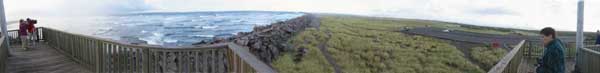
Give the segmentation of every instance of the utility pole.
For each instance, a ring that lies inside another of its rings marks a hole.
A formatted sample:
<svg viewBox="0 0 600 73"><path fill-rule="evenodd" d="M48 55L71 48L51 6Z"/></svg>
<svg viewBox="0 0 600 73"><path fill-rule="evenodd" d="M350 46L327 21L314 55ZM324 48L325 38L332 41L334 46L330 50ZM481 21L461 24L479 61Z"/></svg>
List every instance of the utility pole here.
<svg viewBox="0 0 600 73"><path fill-rule="evenodd" d="M578 9L577 16L577 26L576 41L576 48L578 49L583 48L584 44L583 43L584 39L583 35L584 37L583 33L584 15L584 2L583 0L579 0L578 3L578 7L577 11Z"/></svg>
<svg viewBox="0 0 600 73"><path fill-rule="evenodd" d="M583 44L584 38L583 32L584 16L584 0L578 0L577 17L577 25L576 42L576 57L575 61L576 59L575 69L575 73L578 73L580 67L577 67L581 65L579 62L580 59L581 61L581 57L578 56L581 56L580 52L582 51L580 51L583 47L584 49L584 42Z"/></svg>

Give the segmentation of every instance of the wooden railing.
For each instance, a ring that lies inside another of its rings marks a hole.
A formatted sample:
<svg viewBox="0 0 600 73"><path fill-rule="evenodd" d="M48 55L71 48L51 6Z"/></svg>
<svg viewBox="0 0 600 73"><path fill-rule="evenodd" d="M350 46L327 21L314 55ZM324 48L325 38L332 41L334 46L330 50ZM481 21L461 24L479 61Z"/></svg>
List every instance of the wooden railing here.
<svg viewBox="0 0 600 73"><path fill-rule="evenodd" d="M8 51L8 42L6 42L5 38L6 38L5 36L1 36L0 39L1 43L0 41L0 72L5 73L7 73L6 69L7 67L7 63L6 63L8 59L9 52Z"/></svg>
<svg viewBox="0 0 600 73"><path fill-rule="evenodd" d="M9 36L5 37L11 40L11 42L17 42L21 40L18 40L19 38L18 30L9 30L7 35Z"/></svg>
<svg viewBox="0 0 600 73"><path fill-rule="evenodd" d="M600 46L598 45L593 45L589 46L586 46L586 47L579 50L578 53L576 61L577 71L579 71L581 73L600 73Z"/></svg>
<svg viewBox="0 0 600 73"><path fill-rule="evenodd" d="M509 52L491 69L487 72L490 73L517 73L520 65L523 58L523 52L521 48L524 45L525 41L526 40L523 40L518 44Z"/></svg>
<svg viewBox="0 0 600 73"><path fill-rule="evenodd" d="M518 64L521 64L521 60L525 58L537 60L542 54L543 50L543 48L540 43L542 42L538 41L526 41L524 45L522 40L522 42L518 45L520 48L516 47L510 51L507 55L505 55L501 61L497 64L487 73L519 73L520 65ZM600 45L593 45L591 46L587 46L584 48L577 50L579 51L575 50L569 51L572 49L576 49L574 48L569 48L565 49L566 57L575 57L577 62L576 61L578 67L576 68L578 69L580 73L596 73L600 72ZM588 45L591 43L587 42L585 43ZM568 47L570 45L566 44L564 44ZM569 54L573 54L574 55L569 55ZM521 48L521 44L523 44L522 46ZM513 55L515 56L510 56Z"/></svg>
<svg viewBox="0 0 600 73"><path fill-rule="evenodd" d="M523 51L525 51L524 55L529 58L537 59L541 58L541 57L543 53L544 48L542 44L542 41L528 41L524 44L530 45L531 46L527 46ZM565 49L564 50L566 59L567 58L573 58L575 57L577 53L576 51L577 51L575 42L564 42L563 46L564 44ZM593 42L584 42L584 44L589 45L593 44Z"/></svg>
<svg viewBox="0 0 600 73"><path fill-rule="evenodd" d="M5 37L11 40L9 41L12 43L16 42L20 42L19 37L19 35L18 30L8 30L8 37ZM40 29L42 28L36 28L36 31L38 31L38 36L35 38L33 39L39 40L37 39L41 39L42 36L41 35L43 31L43 30Z"/></svg>
<svg viewBox="0 0 600 73"><path fill-rule="evenodd" d="M38 29L39 39L46 43L48 45L58 50L83 66L98 73L120 73L124 72L145 73L179 72L194 73L200 72L217 73L231 72L244 73L250 72L269 73L274 73L277 72L267 64L261 61L247 50L249 49L233 43L226 43L203 46L161 47L163 46L142 45L134 45L122 42L112 40L77 34L70 33L49 28L40 27ZM11 39L19 34L15 31L10 31L9 35ZM6 58L0 56L0 60Z"/></svg>

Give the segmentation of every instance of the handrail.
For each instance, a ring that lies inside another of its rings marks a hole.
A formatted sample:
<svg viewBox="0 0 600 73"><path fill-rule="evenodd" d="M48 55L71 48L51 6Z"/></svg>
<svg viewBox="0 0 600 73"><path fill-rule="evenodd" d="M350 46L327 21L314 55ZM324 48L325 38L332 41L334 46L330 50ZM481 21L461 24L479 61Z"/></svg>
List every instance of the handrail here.
<svg viewBox="0 0 600 73"><path fill-rule="evenodd" d="M50 28L44 27L37 27L39 28L43 28L44 30L48 30L55 31L61 33L65 33L63 34L70 35L81 36L85 38L99 40L103 42L107 42L114 43L119 45L130 46L140 48L161 48L178 49L190 49L207 48L211 48L220 47L218 46L183 46L171 47L155 45L140 45L132 44L115 40L103 38L100 38L92 36L84 35L80 34L76 34L68 32L58 30Z"/></svg>
<svg viewBox="0 0 600 73"><path fill-rule="evenodd" d="M113 72L141 72L145 73L162 72L208 72L212 73L216 72L220 73L225 72L243 72L277 73L268 64L261 62L258 58L248 51L248 49L232 43L225 43L202 46L165 47L164 46L146 45L135 45L108 39L99 38L85 35L75 34L44 27L39 27L38 30L39 37L36 39L41 39L48 45L56 49L60 52L68 56L70 59L74 60L85 67L99 73ZM18 36L17 32L13 30L8 34L12 37Z"/></svg>
<svg viewBox="0 0 600 73"><path fill-rule="evenodd" d="M5 39L6 38L5 36L1 36L0 39L1 43L0 41L0 72L4 73L8 72L6 70L7 66L8 56L9 55L8 48L8 44Z"/></svg>
<svg viewBox="0 0 600 73"><path fill-rule="evenodd" d="M227 45L231 48L229 49L236 54L239 54L236 56L241 56L237 58L241 58L239 59L249 62L247 63L250 67L255 68L254 70L259 73L276 73L274 69L273 69L265 63L259 60L258 57L254 56L248 49L249 48L243 47L234 43L228 43L231 45ZM240 73L244 72L244 70L237 70L232 72L236 72ZM232 68L235 69L239 69L237 68Z"/></svg>
<svg viewBox="0 0 600 73"><path fill-rule="evenodd" d="M593 52L591 51L595 52L599 52L600 50L600 45L587 45L584 47L586 50L587 51Z"/></svg>
<svg viewBox="0 0 600 73"><path fill-rule="evenodd" d="M586 48L582 48L583 51L589 52L593 54L597 54L600 55L600 52L598 50L594 50Z"/></svg>
<svg viewBox="0 0 600 73"><path fill-rule="evenodd" d="M487 72L490 73L502 73L504 72L515 73L517 72L519 68L518 67L521 61L522 56L521 53L522 53L521 48L525 41L526 40L523 40L517 45L508 53L492 68ZM509 69L505 69L508 67L509 67Z"/></svg>

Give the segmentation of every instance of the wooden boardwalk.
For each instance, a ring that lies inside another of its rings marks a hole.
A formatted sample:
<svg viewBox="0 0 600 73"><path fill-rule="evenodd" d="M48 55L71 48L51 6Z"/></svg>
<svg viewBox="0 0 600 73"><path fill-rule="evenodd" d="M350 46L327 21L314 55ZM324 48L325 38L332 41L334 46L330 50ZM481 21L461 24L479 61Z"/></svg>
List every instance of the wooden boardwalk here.
<svg viewBox="0 0 600 73"><path fill-rule="evenodd" d="M26 51L22 50L22 49L19 44L11 43L11 45L9 49L11 55L8 59L7 65L7 69L8 73L91 73L91 71L82 66L76 62L70 59L68 56L64 55L60 52L55 49L51 48L47 45L46 44L38 43L32 48Z"/></svg>

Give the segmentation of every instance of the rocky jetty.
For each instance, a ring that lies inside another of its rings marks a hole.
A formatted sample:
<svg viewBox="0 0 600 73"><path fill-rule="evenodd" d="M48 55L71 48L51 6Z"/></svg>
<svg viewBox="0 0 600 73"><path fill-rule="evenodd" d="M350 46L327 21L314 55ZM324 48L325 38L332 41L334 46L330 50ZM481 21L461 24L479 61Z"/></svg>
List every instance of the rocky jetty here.
<svg viewBox="0 0 600 73"><path fill-rule="evenodd" d="M292 36L308 27L315 27L319 26L319 22L317 17L311 14L305 14L305 15L292 19L271 24L271 25L255 27L252 32L239 32L236 36L232 37L230 41L235 42L235 43L249 47L250 50L262 60L267 63L270 63L279 56L281 52L286 51L286 48L291 47L287 42Z"/></svg>

